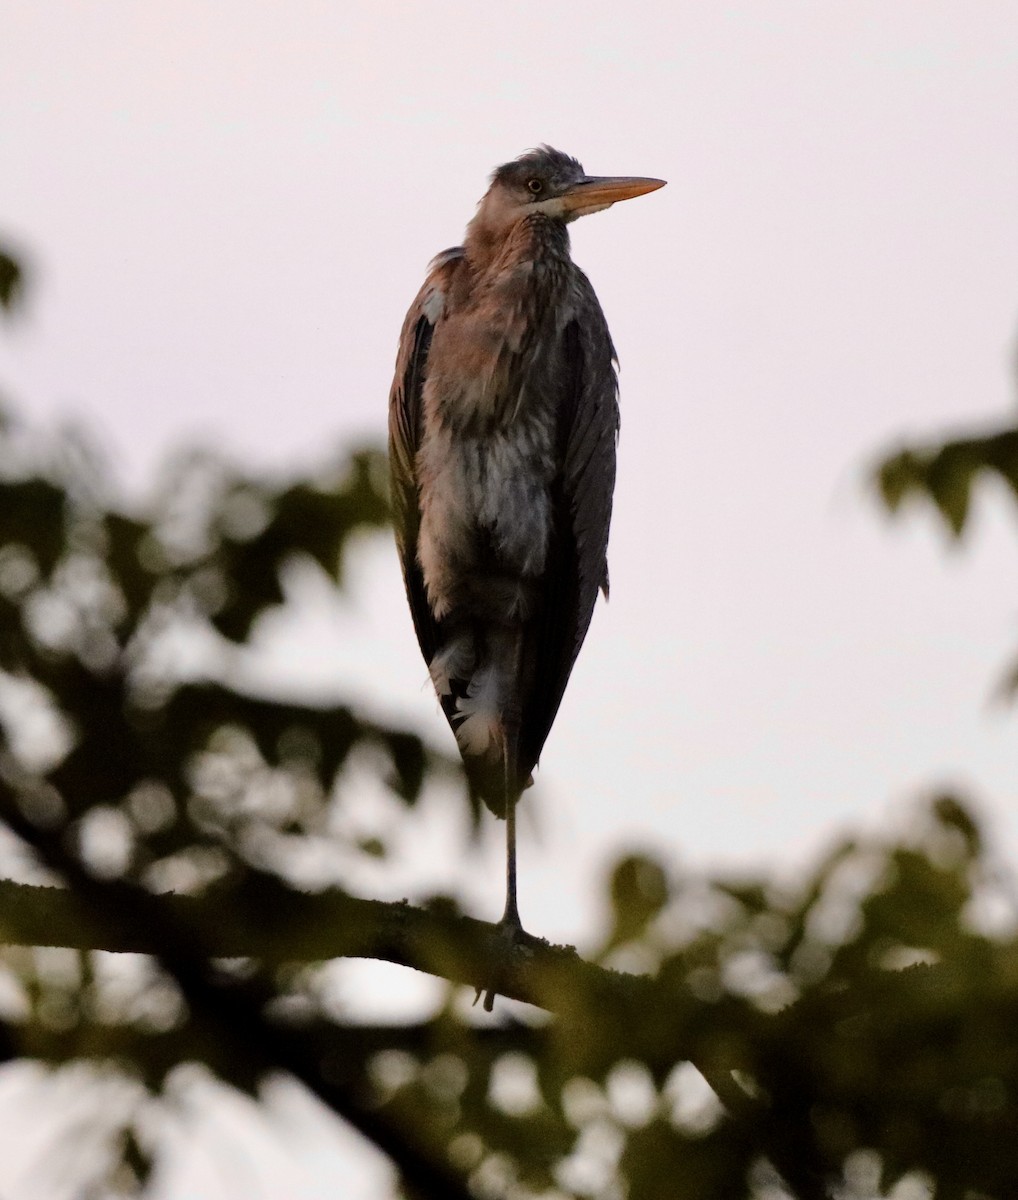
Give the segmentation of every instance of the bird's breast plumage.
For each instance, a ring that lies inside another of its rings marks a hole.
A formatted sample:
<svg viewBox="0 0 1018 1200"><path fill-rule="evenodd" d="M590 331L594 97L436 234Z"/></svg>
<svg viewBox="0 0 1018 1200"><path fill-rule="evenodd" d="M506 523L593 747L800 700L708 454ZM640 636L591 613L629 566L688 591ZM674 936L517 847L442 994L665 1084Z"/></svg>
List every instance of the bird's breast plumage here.
<svg viewBox="0 0 1018 1200"><path fill-rule="evenodd" d="M564 368L563 309L568 297L568 262L549 264L518 253L503 253L485 272L475 272L466 302L457 303L454 288L432 337L422 398L424 431L415 461L422 513L418 553L428 597L436 619L463 610L504 622L527 612L532 583L545 568L553 521L551 490L557 471L558 381Z"/></svg>
<svg viewBox="0 0 1018 1200"><path fill-rule="evenodd" d="M417 461L422 510L418 555L432 610L439 619L457 610L504 622L522 614L528 582L538 577L545 567L552 522L550 488L556 471L551 424L539 416L510 430L485 437L454 436L448 426L432 425L422 442ZM491 584L498 578L522 585L509 594Z"/></svg>

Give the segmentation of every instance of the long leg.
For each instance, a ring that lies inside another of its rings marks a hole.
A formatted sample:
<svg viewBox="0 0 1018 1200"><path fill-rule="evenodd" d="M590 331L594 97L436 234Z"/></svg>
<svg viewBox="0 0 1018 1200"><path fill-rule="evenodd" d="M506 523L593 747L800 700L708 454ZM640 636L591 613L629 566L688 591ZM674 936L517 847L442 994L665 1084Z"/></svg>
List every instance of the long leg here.
<svg viewBox="0 0 1018 1200"><path fill-rule="evenodd" d="M504 787L506 830L506 900L503 914L498 924L507 939L506 950L507 954L517 934L523 932L517 904L516 835L516 806L519 796L515 766L518 723L511 721L503 721ZM485 989L478 987L474 1002L484 993L483 1007L488 1012L492 1011L497 991L496 986Z"/></svg>
<svg viewBox="0 0 1018 1200"><path fill-rule="evenodd" d="M517 629L512 633L505 660L509 668L510 698L504 705L501 718L503 773L503 792L506 826L506 900L503 914L498 924L506 937L506 954L510 953L512 944L523 931L517 904L516 818L516 807L521 790L518 767L518 743L520 724L520 667L522 656L522 631ZM490 1012L493 1007L497 986L484 989L484 1009ZM480 997L482 989L478 988L476 999Z"/></svg>
<svg viewBox="0 0 1018 1200"><path fill-rule="evenodd" d="M517 727L506 727L504 742L505 763L504 770L506 821L506 897L505 908L500 921L501 925L522 929L517 902L516 821L516 806L519 798L515 767Z"/></svg>
<svg viewBox="0 0 1018 1200"><path fill-rule="evenodd" d="M521 672L523 641L523 631L517 627L510 635L507 659L511 692L511 698L504 708L502 716L503 788L506 825L506 904L500 924L518 932L522 930L517 903L516 819L516 808L521 789L518 767L518 743L521 717L522 685Z"/></svg>

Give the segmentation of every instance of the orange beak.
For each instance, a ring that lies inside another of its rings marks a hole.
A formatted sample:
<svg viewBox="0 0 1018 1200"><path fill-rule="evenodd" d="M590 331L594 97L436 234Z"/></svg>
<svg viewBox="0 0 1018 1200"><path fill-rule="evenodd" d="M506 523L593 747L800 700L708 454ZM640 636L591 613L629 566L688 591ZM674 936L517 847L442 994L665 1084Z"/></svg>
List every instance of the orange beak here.
<svg viewBox="0 0 1018 1200"><path fill-rule="evenodd" d="M605 209L617 202L643 195L665 186L666 181L653 177L586 177L575 184L559 198L565 212L577 216Z"/></svg>

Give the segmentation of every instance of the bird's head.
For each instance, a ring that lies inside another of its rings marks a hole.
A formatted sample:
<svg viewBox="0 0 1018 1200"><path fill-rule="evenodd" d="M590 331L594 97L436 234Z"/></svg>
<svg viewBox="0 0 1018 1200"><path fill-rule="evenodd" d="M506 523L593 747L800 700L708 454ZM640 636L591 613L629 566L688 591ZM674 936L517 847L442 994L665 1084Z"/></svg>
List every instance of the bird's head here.
<svg viewBox="0 0 1018 1200"><path fill-rule="evenodd" d="M489 188L479 205L478 212L470 226L478 232L483 230L486 240L502 237L518 222L536 213L566 223L585 215L603 210L620 201L642 195L664 186L665 181L653 178L621 176L596 177L586 175L580 163L574 158L549 146L545 145L528 151L516 159L499 167L493 172Z"/></svg>

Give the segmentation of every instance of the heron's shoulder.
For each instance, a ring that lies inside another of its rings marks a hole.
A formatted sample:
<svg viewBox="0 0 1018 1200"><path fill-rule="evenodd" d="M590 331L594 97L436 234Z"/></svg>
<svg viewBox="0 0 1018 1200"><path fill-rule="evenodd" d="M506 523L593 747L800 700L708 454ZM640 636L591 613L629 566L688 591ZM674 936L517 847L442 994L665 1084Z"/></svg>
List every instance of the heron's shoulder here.
<svg viewBox="0 0 1018 1200"><path fill-rule="evenodd" d="M593 287L586 273L574 262L570 262L570 283L573 294L585 302L592 302L600 307Z"/></svg>
<svg viewBox="0 0 1018 1200"><path fill-rule="evenodd" d="M429 277L434 273L439 272L456 262L464 258L466 252L464 246L455 246L446 249L434 256L428 264L428 273Z"/></svg>
<svg viewBox="0 0 1018 1200"><path fill-rule="evenodd" d="M465 249L461 245L446 249L434 257L429 264L426 278L412 310L425 317L430 324L434 325L444 315L447 299L456 273L465 260Z"/></svg>
<svg viewBox="0 0 1018 1200"><path fill-rule="evenodd" d="M603 310L593 287L585 273L576 264L571 264L569 287L569 317L579 325L581 332L595 333L600 336L607 336L607 325Z"/></svg>

